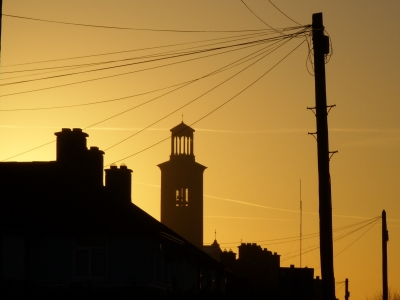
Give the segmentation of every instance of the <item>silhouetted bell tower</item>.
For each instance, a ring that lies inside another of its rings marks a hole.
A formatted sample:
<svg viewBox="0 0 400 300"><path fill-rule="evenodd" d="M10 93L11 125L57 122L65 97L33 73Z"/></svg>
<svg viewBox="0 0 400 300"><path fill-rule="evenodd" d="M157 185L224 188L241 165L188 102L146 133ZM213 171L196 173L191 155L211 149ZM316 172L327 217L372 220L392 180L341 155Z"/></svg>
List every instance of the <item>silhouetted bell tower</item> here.
<svg viewBox="0 0 400 300"><path fill-rule="evenodd" d="M194 154L194 141L193 134L195 130L182 122L171 130L171 151L170 160L158 165L161 170L161 222L176 232L190 242L200 248L203 246L203 173L206 167L196 162Z"/></svg>

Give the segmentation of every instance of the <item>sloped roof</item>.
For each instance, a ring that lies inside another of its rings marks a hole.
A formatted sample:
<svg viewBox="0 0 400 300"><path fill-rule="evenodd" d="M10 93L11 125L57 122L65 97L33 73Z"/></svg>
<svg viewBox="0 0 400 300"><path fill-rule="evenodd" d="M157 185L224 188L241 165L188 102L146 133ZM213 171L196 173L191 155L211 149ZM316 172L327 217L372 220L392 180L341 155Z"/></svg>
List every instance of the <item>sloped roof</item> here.
<svg viewBox="0 0 400 300"><path fill-rule="evenodd" d="M171 131L173 135L184 136L188 135L192 136L195 131L194 129L187 125L182 121L181 123L174 127L169 131Z"/></svg>

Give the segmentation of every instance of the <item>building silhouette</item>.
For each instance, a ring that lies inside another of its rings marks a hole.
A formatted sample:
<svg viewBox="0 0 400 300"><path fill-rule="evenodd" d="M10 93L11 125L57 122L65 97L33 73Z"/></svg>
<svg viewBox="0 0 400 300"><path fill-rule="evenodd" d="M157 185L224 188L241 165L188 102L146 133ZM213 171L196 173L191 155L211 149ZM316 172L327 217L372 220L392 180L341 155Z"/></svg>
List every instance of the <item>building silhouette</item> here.
<svg viewBox="0 0 400 300"><path fill-rule="evenodd" d="M87 148L86 143L87 134L78 128L64 129L57 133L57 161L29 162L0 162L0 296L8 292L30 295L48 295L49 290L55 293L53 299L61 295L66 299L79 295L93 295L116 299L115 295L130 295L142 298L152 298L162 295L170 295L174 298L180 295L214 295L226 292L225 285L229 274L224 267L186 239L152 217L131 202L131 170L126 166L113 166L105 170L105 185L103 185L103 152L96 147ZM193 185L182 185L191 190Z"/></svg>
<svg viewBox="0 0 400 300"><path fill-rule="evenodd" d="M279 274L279 291L280 299L285 300L298 300L319 299L315 293L314 289L317 281L313 279L314 275L314 269L305 267L306 268L297 268L296 269L294 265L290 265L290 267L281 267Z"/></svg>
<svg viewBox="0 0 400 300"><path fill-rule="evenodd" d="M269 299L292 300L315 299L313 300L321 299L320 294L320 282L319 278L313 280L314 268L295 268L294 264L289 267L280 267L280 255L275 252L271 252L266 248L262 249L261 246L254 243L241 243L238 247L239 256L236 260L236 255L232 250L220 252L220 261L227 269L232 271L235 275L234 284L227 287L230 291L241 299L260 297Z"/></svg>
<svg viewBox="0 0 400 300"><path fill-rule="evenodd" d="M195 162L193 134L194 130L182 122L172 129L171 150L170 160L159 165L162 174L161 211L162 223L156 220L131 202L131 183L132 171L125 164L118 167L113 165L104 171L103 152L96 147L88 148L86 142L88 135L78 128L70 129L65 128L56 134L56 161L26 162L0 162L0 296L6 292L26 296L49 294L49 290L53 291L52 298L81 296L82 294L106 298L129 295L141 298L155 298L163 296L209 299L213 297L220 298L247 299L254 296L268 297L272 299L319 299L320 280L313 280L313 269L289 268L280 268L280 255L261 248L258 244L243 243L239 246L238 257L231 251L222 251L216 237L211 245L203 246L203 173L206 167Z"/></svg>
<svg viewBox="0 0 400 300"><path fill-rule="evenodd" d="M194 152L194 130L183 122L171 129L171 149L170 160L158 165L161 171L161 222L179 234L194 245L200 248L203 248L203 173L206 167L196 162Z"/></svg>
<svg viewBox="0 0 400 300"><path fill-rule="evenodd" d="M214 242L210 245L203 245L203 251L212 257L216 260L220 262L222 262L221 259L221 255L222 251L219 244L216 239L216 236Z"/></svg>

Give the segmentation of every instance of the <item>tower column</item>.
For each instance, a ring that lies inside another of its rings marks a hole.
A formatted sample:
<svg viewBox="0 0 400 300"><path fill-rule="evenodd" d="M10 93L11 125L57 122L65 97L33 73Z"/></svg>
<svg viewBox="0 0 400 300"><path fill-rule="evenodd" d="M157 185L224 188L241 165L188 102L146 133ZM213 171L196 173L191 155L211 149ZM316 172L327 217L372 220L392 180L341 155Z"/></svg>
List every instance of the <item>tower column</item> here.
<svg viewBox="0 0 400 300"><path fill-rule="evenodd" d="M196 162L193 153L193 148L194 142L193 135L194 129L182 123L171 129L171 140L172 138L170 160L158 165L161 171L161 222L173 230L194 245L202 249L203 245L203 174L206 167Z"/></svg>

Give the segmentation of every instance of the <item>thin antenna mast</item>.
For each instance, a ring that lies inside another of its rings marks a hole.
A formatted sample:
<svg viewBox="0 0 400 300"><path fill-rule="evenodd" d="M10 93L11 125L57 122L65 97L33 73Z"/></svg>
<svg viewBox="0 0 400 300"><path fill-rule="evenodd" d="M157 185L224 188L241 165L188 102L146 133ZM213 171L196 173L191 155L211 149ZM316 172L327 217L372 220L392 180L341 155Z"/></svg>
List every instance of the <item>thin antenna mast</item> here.
<svg viewBox="0 0 400 300"><path fill-rule="evenodd" d="M302 206L301 189L301 178L300 180L300 269L302 266Z"/></svg>

